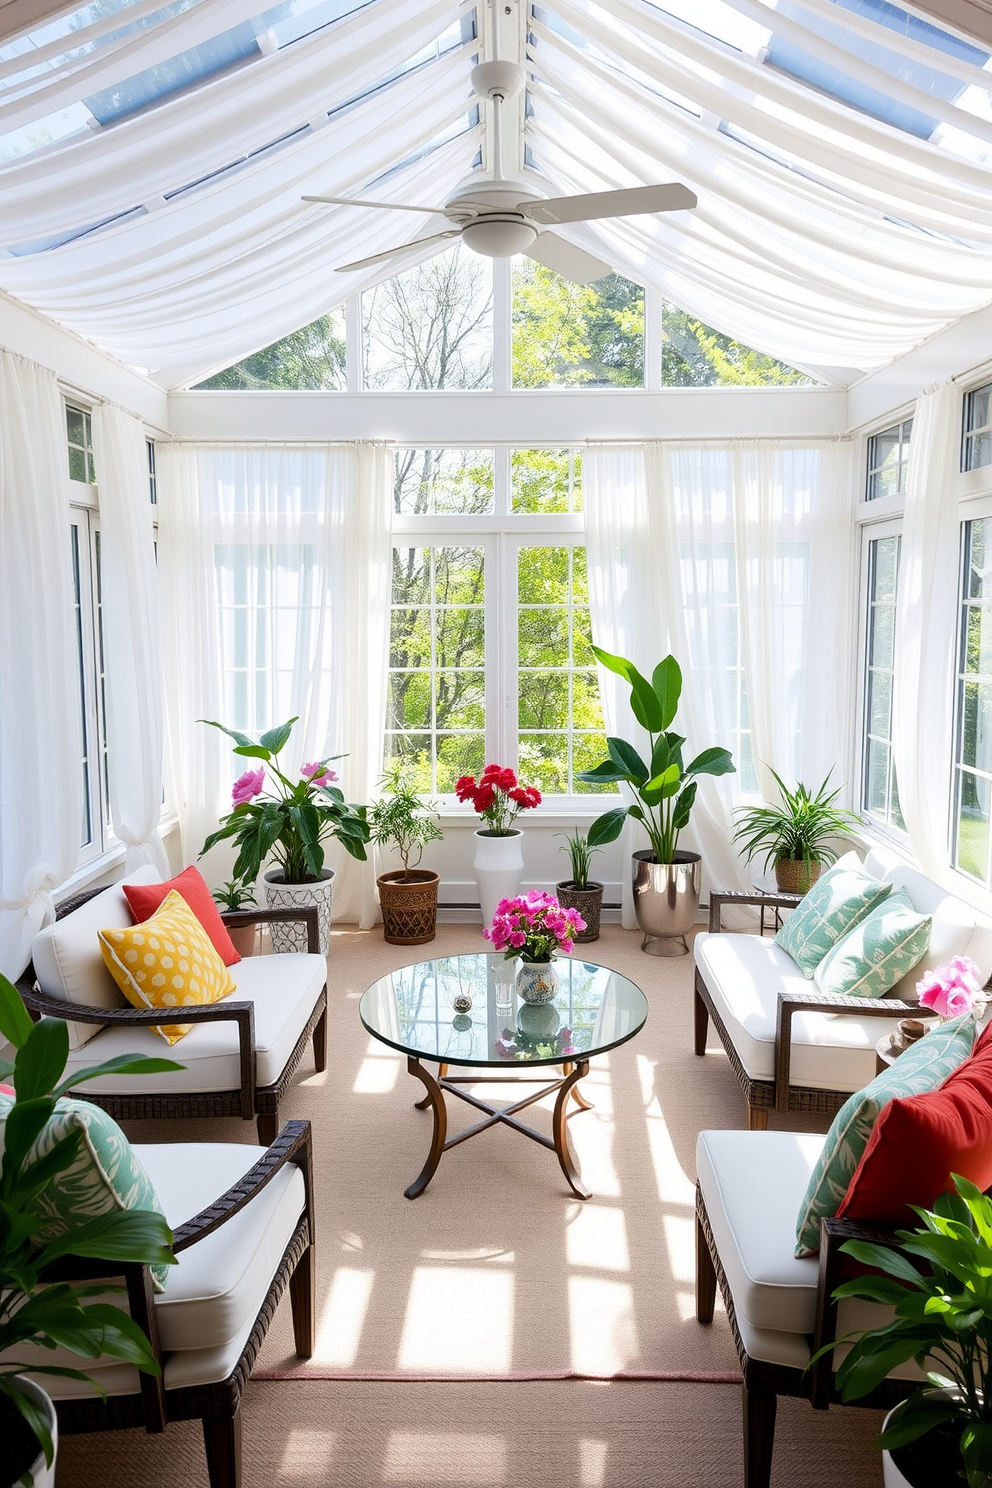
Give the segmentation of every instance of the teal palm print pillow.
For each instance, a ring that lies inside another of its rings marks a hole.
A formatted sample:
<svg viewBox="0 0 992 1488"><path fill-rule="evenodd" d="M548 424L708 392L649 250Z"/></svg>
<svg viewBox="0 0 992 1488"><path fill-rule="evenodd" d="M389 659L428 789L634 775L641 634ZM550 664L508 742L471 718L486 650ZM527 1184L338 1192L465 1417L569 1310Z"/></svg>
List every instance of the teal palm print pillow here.
<svg viewBox="0 0 992 1488"><path fill-rule="evenodd" d="M823 993L870 998L882 997L919 963L929 948L932 920L915 910L905 889L900 887L873 909L827 953L815 969L814 980Z"/></svg>
<svg viewBox="0 0 992 1488"><path fill-rule="evenodd" d="M776 935L775 940L796 961L806 978L812 979L817 966L831 949L868 913L891 893L891 885L870 876L856 867L838 864L822 875L805 896Z"/></svg>

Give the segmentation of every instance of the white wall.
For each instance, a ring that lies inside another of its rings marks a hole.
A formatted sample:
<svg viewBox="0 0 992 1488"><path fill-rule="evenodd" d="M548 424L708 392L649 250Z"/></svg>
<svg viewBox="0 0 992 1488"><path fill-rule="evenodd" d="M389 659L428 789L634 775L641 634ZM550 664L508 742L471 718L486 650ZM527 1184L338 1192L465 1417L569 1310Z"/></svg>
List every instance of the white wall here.
<svg viewBox="0 0 992 1488"><path fill-rule="evenodd" d="M963 318L947 330L931 338L892 364L865 378L848 390L848 427L854 430L911 407L919 393L929 385L951 378L961 378L971 371L987 366L992 358L992 306Z"/></svg>
<svg viewBox="0 0 992 1488"><path fill-rule="evenodd" d="M168 428L168 400L164 391L145 377L115 360L86 341L0 292L0 346L31 359L53 370L64 384L95 397L120 404L138 414L151 428L166 432Z"/></svg>

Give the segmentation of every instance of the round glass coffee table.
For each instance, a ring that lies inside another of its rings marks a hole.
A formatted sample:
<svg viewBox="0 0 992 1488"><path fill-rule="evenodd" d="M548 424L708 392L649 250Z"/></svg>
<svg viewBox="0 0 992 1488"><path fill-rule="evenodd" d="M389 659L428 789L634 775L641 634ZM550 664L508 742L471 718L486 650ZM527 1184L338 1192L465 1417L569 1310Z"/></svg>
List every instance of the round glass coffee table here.
<svg viewBox="0 0 992 1488"><path fill-rule="evenodd" d="M424 1169L405 1191L406 1198L417 1198L429 1184L445 1151L501 1123L554 1151L570 1187L579 1199L591 1194L583 1184L568 1134L568 1118L592 1107L578 1088L592 1058L629 1040L644 1026L648 1001L637 986L618 973L574 956L555 961L559 986L552 1002L536 1006L523 1003L515 992L517 964L495 953L477 953L420 962L384 976L364 993L358 1006L362 1023L372 1036L406 1055L408 1072L422 1082L427 1093L415 1106L433 1111L433 1133ZM510 1082L541 1087L507 1106L496 1107L462 1086ZM448 1138L445 1092L484 1112L484 1119ZM550 1138L517 1118L517 1113L552 1093L556 1093ZM546 1067L546 1073L535 1076L520 1073L531 1067ZM449 1077L449 1065L471 1072ZM499 1068L500 1074L477 1074L482 1069ZM438 1064L436 1078L427 1065Z"/></svg>

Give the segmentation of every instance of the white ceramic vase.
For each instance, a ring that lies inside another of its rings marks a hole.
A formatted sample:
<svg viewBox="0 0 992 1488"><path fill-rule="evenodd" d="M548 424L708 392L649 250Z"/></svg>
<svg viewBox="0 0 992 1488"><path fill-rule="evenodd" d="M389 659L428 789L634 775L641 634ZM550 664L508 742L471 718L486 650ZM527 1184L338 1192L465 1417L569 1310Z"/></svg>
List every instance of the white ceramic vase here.
<svg viewBox="0 0 992 1488"><path fill-rule="evenodd" d="M473 866L479 893L483 924L486 928L491 925L499 900L514 896L518 893L523 873L522 831L514 827L505 835L494 835L485 828L474 831L475 851Z"/></svg>
<svg viewBox="0 0 992 1488"><path fill-rule="evenodd" d="M324 868L320 880L301 884L286 884L281 870L269 870L264 876L266 902L270 908L305 908L315 905L318 911L319 945L320 954L327 955L330 945L331 906L334 870ZM269 925L273 952L284 953L308 950L306 925L300 921Z"/></svg>
<svg viewBox="0 0 992 1488"><path fill-rule="evenodd" d="M37 1404L46 1413L53 1444L53 1459L50 1466L46 1466L43 1452L39 1451L38 1455L28 1471L34 1488L55 1488L58 1438L57 1418L52 1400L34 1381L21 1377L20 1384L27 1394L31 1395Z"/></svg>

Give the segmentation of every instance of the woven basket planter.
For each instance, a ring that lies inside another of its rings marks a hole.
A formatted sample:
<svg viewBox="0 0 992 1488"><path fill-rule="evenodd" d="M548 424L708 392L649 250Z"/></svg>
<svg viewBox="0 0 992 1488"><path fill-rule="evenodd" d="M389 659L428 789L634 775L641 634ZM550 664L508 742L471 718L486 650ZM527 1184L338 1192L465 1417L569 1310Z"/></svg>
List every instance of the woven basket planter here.
<svg viewBox="0 0 992 1488"><path fill-rule="evenodd" d="M784 893L806 894L822 873L822 864L818 862L808 863L801 859L779 859L775 864L775 876L778 889Z"/></svg>
<svg viewBox="0 0 992 1488"><path fill-rule="evenodd" d="M401 945L415 945L425 943L435 938L439 874L425 870L410 870L408 874L398 870L377 876L377 883L383 918L384 939L387 943Z"/></svg>
<svg viewBox="0 0 992 1488"><path fill-rule="evenodd" d="M587 943L599 939L600 921L604 889L601 883L590 881L585 888L578 888L572 881L564 881L556 884L556 895L562 908L575 908L586 922L586 929L574 938L577 943Z"/></svg>

